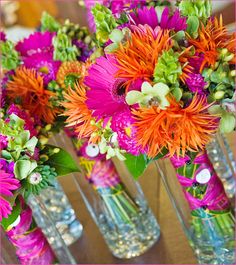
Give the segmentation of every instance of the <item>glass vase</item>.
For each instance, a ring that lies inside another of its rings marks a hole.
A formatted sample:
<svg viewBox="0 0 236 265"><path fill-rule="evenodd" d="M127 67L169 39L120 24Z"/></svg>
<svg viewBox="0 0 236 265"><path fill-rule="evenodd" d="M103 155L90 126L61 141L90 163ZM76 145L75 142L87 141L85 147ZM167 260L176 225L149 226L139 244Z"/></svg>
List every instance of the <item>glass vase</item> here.
<svg viewBox="0 0 236 265"><path fill-rule="evenodd" d="M77 220L74 209L72 207L69 201L58 180L55 179L52 187L49 187L41 191L39 197L41 201L45 206L52 219L54 224L56 227L62 238L68 246L75 242L82 234L83 228L80 222Z"/></svg>
<svg viewBox="0 0 236 265"><path fill-rule="evenodd" d="M103 155L99 154L97 145L91 145L87 141L77 143L77 152L79 164L83 174L72 174L77 187L89 211L105 240L110 250L115 257L122 258L130 258L141 255L151 247L158 239L160 235L160 228L151 210L148 206L143 193L139 184L130 177L119 174L112 160L106 160ZM58 135L56 142L57 146L63 145L71 150L73 149L70 139L63 135Z"/></svg>
<svg viewBox="0 0 236 265"><path fill-rule="evenodd" d="M19 216L12 225L7 228L7 231L4 231L10 243L15 247L15 251L13 251L12 247L9 248L5 246L7 253L3 253L3 256L6 261L10 261L14 260L13 255L16 256L20 264L27 265L32 265L36 264L41 265L46 265L54 263L58 260L55 255L42 231L35 223L32 216L32 211L29 206L25 204L24 200L20 197L20 202L21 212ZM7 244L7 242L4 243Z"/></svg>
<svg viewBox="0 0 236 265"><path fill-rule="evenodd" d="M205 151L197 154L193 153L189 154L184 157L174 157L169 160L165 159L156 161L156 164L161 177L179 219L193 249L198 260L199 264L235 264L235 237L234 232L235 220L231 208L229 200L226 194L222 183L216 174L211 164Z"/></svg>
<svg viewBox="0 0 236 265"><path fill-rule="evenodd" d="M226 137L222 134L221 133L217 133L215 137L212 140L207 146L207 153L210 160L218 176L219 176L223 183L226 192L229 198L231 199L232 203L234 203L235 192L236 190L235 186L236 170L236 164L233 153L230 147Z"/></svg>
<svg viewBox="0 0 236 265"><path fill-rule="evenodd" d="M34 195L30 195L30 196L27 201L27 203L30 207L32 210L32 215L33 213L34 220L37 225L42 231L55 254L58 261L62 264L76 264L76 262L64 240L63 239L61 234L56 226L56 222L52 217L51 213L46 206L44 201L41 196Z"/></svg>

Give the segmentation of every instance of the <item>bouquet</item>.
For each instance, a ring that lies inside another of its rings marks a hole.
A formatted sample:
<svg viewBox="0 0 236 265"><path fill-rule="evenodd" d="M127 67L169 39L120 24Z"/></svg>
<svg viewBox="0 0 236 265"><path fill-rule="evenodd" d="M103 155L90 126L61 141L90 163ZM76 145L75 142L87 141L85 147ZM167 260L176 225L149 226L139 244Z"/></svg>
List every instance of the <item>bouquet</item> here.
<svg viewBox="0 0 236 265"><path fill-rule="evenodd" d="M90 142L98 145L100 151L108 159L115 156L124 161L133 173L134 177L138 177L150 161L164 157L169 157L177 171L177 177L184 190L185 196L191 208L193 235L201 242L206 240L226 263L232 261L232 247L229 256L223 251L225 241L232 242L234 221L229 202L222 185L207 157L205 147L207 143L211 141L218 128L223 132L229 132L235 129L234 101L235 97L235 34L228 33L223 23L222 17L218 18L211 15L211 1L178 1L177 6L174 10L168 7L160 9L137 0L135 6L129 5L125 8L110 1L105 5L98 4L88 5L89 10L92 14L96 29L96 39L99 47L96 60L91 59L82 84L78 84L75 90L68 90L66 107L67 123L74 126L79 138L88 137ZM209 236L213 231L203 229L202 221L206 218L214 220L215 236ZM117 6L116 12L112 7Z"/></svg>

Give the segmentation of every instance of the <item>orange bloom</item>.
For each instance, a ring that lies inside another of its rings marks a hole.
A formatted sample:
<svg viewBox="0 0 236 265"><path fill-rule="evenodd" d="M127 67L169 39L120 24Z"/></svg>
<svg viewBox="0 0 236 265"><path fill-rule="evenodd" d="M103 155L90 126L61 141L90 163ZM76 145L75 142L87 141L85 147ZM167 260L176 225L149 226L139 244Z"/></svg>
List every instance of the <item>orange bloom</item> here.
<svg viewBox="0 0 236 265"><path fill-rule="evenodd" d="M85 75L86 69L86 65L77 61L70 61L66 62L63 62L60 67L58 71L56 79L59 85L63 88L68 88L72 83L77 82L80 84L82 84Z"/></svg>
<svg viewBox="0 0 236 265"><path fill-rule="evenodd" d="M169 99L171 106L164 110L162 110L155 106L148 108L142 108L132 111L135 121L134 125L137 130L137 135L136 137L138 142L143 148L147 148L149 157L153 158L165 148L169 150L170 156L176 155L179 156L184 156L187 151L197 152L198 151L204 149L205 145L209 142L214 132L216 132L218 123L218 117L211 115L207 112L209 105L206 104L206 97L195 96L189 106L183 109L180 104L173 99Z"/></svg>
<svg viewBox="0 0 236 265"><path fill-rule="evenodd" d="M189 66L188 60L189 62L189 58L193 57L193 56L190 50L192 49L192 46L191 46L187 48L180 54L179 59L180 64L181 62L182 71L182 75L181 73L180 78L181 80L184 84L187 77L188 79L188 75L194 71L194 69L190 64Z"/></svg>
<svg viewBox="0 0 236 265"><path fill-rule="evenodd" d="M131 83L135 80L140 78L147 81L151 81L153 79L153 75L156 63L157 63L158 57L164 50L169 50L172 45L169 34L169 30L161 30L157 33L154 32L150 26L146 25L142 27L136 27L134 31L131 35L131 39L127 42L125 44L121 44L118 50L114 52L118 62L117 66L119 69L116 76L120 78L127 78L129 79L126 84L128 88Z"/></svg>
<svg viewBox="0 0 236 265"><path fill-rule="evenodd" d="M204 25L202 23L199 29L199 35L197 39L193 39L189 37L188 42L189 40L189 43L195 46L197 52L205 54L204 55L204 59L201 66L200 70L201 72L206 64L207 64L211 66L213 68L218 58L219 53L217 49L220 48L227 48L231 53L235 54L235 34L228 34L226 29L224 25L223 27L222 15L219 20L215 17L213 21L212 20L208 20L207 24L204 28ZM235 64L235 56L234 59L229 62Z"/></svg>
<svg viewBox="0 0 236 265"><path fill-rule="evenodd" d="M92 111L88 109L88 108L85 102L87 100L86 91L85 87L78 84L76 84L74 88L75 89L68 88L67 92L64 96L67 101L63 102L62 104L66 109L66 110L63 114L64 116L68 116L67 120L68 126L72 126L75 127L75 132L79 134L78 135L79 138L90 137L92 133L96 131L97 127L91 124L94 122L94 118L92 116Z"/></svg>
<svg viewBox="0 0 236 265"><path fill-rule="evenodd" d="M51 123L54 121L55 117L59 110L53 107L49 99L55 94L52 92L44 89L43 82L43 77L37 74L35 70L31 69L28 69L24 67L17 68L14 77L13 75L13 80L8 82L7 87L7 94L11 100L20 100L21 104L32 116L36 116L43 121L47 123Z"/></svg>

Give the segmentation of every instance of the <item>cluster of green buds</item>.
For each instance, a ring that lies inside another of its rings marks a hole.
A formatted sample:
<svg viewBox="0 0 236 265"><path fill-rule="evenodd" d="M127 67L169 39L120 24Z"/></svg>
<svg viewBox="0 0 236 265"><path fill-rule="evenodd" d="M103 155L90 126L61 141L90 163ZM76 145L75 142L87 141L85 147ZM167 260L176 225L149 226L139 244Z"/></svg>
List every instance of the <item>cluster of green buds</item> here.
<svg viewBox="0 0 236 265"><path fill-rule="evenodd" d="M80 54L79 51L76 46L72 44L72 40L69 37L69 36L60 29L55 37L53 38L54 54L53 53L54 60L58 60L63 62L66 61L75 61L77 56L81 55Z"/></svg>
<svg viewBox="0 0 236 265"><path fill-rule="evenodd" d="M94 17L94 19L96 26L96 36L99 43L99 44L103 44L108 40L109 36L109 35L114 28L116 28L117 24L115 19L113 15L112 14L111 10L110 10L106 7L100 4L96 4L92 9L91 11Z"/></svg>
<svg viewBox="0 0 236 265"><path fill-rule="evenodd" d="M4 69L11 70L15 69L20 63L19 54L15 49L13 42L12 42L8 40L4 42L2 41L0 41L0 46L1 60L2 66Z"/></svg>
<svg viewBox="0 0 236 265"><path fill-rule="evenodd" d="M94 48L96 44L95 43L91 36L90 37L89 31L87 27L82 27L78 24L75 24L69 21L71 20L67 19L64 23L61 28L61 32L65 33L68 36L72 39L76 40L80 40L87 44L90 49Z"/></svg>
<svg viewBox="0 0 236 265"><path fill-rule="evenodd" d="M64 99L63 93L64 89L54 80L50 82L49 81L47 89L50 91L51 91L55 93L55 96L51 97L50 100L52 102L53 106L58 107L60 107L60 101L61 103Z"/></svg>

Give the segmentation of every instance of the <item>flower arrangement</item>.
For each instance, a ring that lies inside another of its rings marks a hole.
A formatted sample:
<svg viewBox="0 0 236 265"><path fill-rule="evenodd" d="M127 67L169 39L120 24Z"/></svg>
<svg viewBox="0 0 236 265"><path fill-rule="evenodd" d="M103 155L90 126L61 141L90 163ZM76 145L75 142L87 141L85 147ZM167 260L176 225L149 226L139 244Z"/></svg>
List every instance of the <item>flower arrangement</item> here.
<svg viewBox="0 0 236 265"><path fill-rule="evenodd" d="M116 156L125 162L135 178L141 174L151 160L167 157L171 159L173 165L177 170L177 175L191 209L191 213L194 218L193 227L203 237L204 231L199 229L202 218L217 218L216 226L221 227L221 218L226 225L221 238L232 238L232 228L234 223L227 196L206 155L205 148L219 128L223 132L231 132L235 127L234 101L235 97L235 33L229 33L223 23L222 17L218 18L211 15L211 1L177 1L176 8L167 7L160 9L142 1L137 1L135 6L131 5L131 1L122 1L120 8L114 10L111 1L103 1L99 4L89 3L87 8L92 14L96 29L96 37L99 48L95 58L91 58L85 73L83 82L68 90L65 97L67 101L64 105L66 109L67 122L69 126L74 126L79 138L88 137L90 142L98 145L101 154L106 154L107 159ZM124 3L128 4L128 8L124 8Z"/></svg>

